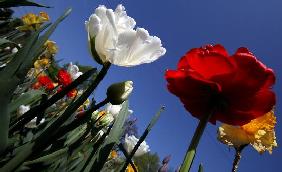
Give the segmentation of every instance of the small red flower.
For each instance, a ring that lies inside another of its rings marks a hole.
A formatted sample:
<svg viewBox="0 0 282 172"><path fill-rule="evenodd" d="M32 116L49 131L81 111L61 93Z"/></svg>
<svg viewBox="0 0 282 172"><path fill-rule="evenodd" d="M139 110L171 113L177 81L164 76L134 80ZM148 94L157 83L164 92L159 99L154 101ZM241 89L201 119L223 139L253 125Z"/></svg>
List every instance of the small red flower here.
<svg viewBox="0 0 282 172"><path fill-rule="evenodd" d="M69 85L72 81L71 75L65 70L64 69L60 69L57 76L58 77L58 81L61 85L65 86Z"/></svg>
<svg viewBox="0 0 282 172"><path fill-rule="evenodd" d="M168 87L169 91L179 97L187 110L195 117L199 119L208 113L214 113L210 121L215 124L216 120L233 125L242 125L247 123L251 120L260 116L270 111L276 103L275 94L271 89L275 81L275 77L274 72L259 61L256 58L247 48L239 48L233 56L229 56L224 47L220 45L210 45L200 48L195 48L191 50L184 56L179 61L177 70L167 70L165 76L168 83Z"/></svg>
<svg viewBox="0 0 282 172"><path fill-rule="evenodd" d="M52 80L47 76L42 76L44 75L40 76L37 78L37 81L33 86L34 89L40 89L38 88L43 87L47 90L50 91L54 89L54 84Z"/></svg>
<svg viewBox="0 0 282 172"><path fill-rule="evenodd" d="M72 98L74 98L77 94L77 90L75 89L73 89L67 93L67 97Z"/></svg>

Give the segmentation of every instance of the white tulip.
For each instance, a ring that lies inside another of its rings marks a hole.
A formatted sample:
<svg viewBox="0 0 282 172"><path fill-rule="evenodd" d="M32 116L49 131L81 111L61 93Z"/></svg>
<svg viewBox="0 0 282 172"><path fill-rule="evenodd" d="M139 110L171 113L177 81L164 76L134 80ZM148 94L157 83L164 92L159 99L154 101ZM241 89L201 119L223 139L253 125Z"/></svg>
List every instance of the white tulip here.
<svg viewBox="0 0 282 172"><path fill-rule="evenodd" d="M133 135L130 136L126 135L125 138L125 144L124 144L126 151L130 154L132 151L134 147L137 143L140 140L138 139ZM140 156L150 151L149 146L145 143L147 142L143 141L138 148L135 154L133 155L136 156Z"/></svg>
<svg viewBox="0 0 282 172"><path fill-rule="evenodd" d="M67 68L67 72L72 76L70 77L74 80L78 78L79 76L83 74L83 73L79 71L79 69L77 65L73 65L72 62L70 63L69 64Z"/></svg>
<svg viewBox="0 0 282 172"><path fill-rule="evenodd" d="M36 120L37 122L37 117L35 117L35 118L30 121L30 122L25 125L25 127L30 128L36 128L37 127ZM45 118L42 118L40 122L40 124L44 123L45 122Z"/></svg>
<svg viewBox="0 0 282 172"><path fill-rule="evenodd" d="M20 116L24 114L25 113L30 110L30 106L29 105L25 106L26 105L20 105L18 109L18 115Z"/></svg>
<svg viewBox="0 0 282 172"><path fill-rule="evenodd" d="M18 115L20 116L24 114L25 113L30 110L30 106L29 105L25 106L26 105L21 105L18 109ZM30 128L34 128L38 126L36 124L37 118L36 116L35 118L33 118L30 122L25 125L25 127ZM42 120L41 118L40 124L45 122L45 118L43 118Z"/></svg>
<svg viewBox="0 0 282 172"><path fill-rule="evenodd" d="M120 105L113 105L110 103L107 104L105 109L106 113L110 114L115 118L117 117L119 113L122 108L122 104ZM132 110L128 110L128 113L131 114L134 112Z"/></svg>
<svg viewBox="0 0 282 172"><path fill-rule="evenodd" d="M123 5L118 5L115 11L108 9L104 6L100 6L96 8L95 13L90 16L89 20L85 22L88 33L88 37L91 51L95 60L99 63L109 62L116 65L121 66L129 67L139 65L145 63L150 63L156 60L166 53L166 49L162 47L161 41L158 37L154 36L150 36L147 30L140 28L134 29L136 24L134 19L128 16Z"/></svg>

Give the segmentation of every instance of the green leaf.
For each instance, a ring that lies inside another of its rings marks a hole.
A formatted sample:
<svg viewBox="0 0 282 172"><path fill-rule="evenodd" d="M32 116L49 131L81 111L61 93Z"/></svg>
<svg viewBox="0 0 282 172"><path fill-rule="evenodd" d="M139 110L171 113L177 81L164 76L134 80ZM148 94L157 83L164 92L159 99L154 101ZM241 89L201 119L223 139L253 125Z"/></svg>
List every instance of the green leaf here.
<svg viewBox="0 0 282 172"><path fill-rule="evenodd" d="M48 6L42 5L31 1L25 0L0 0L0 8L8 8L12 7L25 6L33 6L42 7L51 8Z"/></svg>
<svg viewBox="0 0 282 172"><path fill-rule="evenodd" d="M203 166L204 165L200 164L198 170L198 172L204 172Z"/></svg>
<svg viewBox="0 0 282 172"><path fill-rule="evenodd" d="M0 45L7 43L14 43L4 38L0 38Z"/></svg>
<svg viewBox="0 0 282 172"><path fill-rule="evenodd" d="M40 90L31 90L23 94L18 97L12 102L9 105L9 113L16 111L20 105L25 105L32 104L40 100L43 94L45 94L46 93Z"/></svg>
<svg viewBox="0 0 282 172"><path fill-rule="evenodd" d="M164 111L164 107L161 107L160 109L154 116L151 120L145 131L144 131L142 135L139 139L137 143L134 147L132 151L129 156L129 158L128 156L124 165L121 169L120 172L124 172L125 171L127 167L130 162L130 161L133 157L138 148L145 139L151 130L152 128L156 123L159 118L161 113Z"/></svg>
<svg viewBox="0 0 282 172"><path fill-rule="evenodd" d="M124 126L125 121L127 118L129 114L128 111L128 101L126 101L125 103L124 101L122 108L119 113L117 118L109 134L104 143L100 146L96 152L93 157L88 157L91 158L84 171L85 172L91 172L89 171L97 172L101 170L106 162L109 155L111 151L114 146L115 145L119 143L119 140L124 130L123 126Z"/></svg>

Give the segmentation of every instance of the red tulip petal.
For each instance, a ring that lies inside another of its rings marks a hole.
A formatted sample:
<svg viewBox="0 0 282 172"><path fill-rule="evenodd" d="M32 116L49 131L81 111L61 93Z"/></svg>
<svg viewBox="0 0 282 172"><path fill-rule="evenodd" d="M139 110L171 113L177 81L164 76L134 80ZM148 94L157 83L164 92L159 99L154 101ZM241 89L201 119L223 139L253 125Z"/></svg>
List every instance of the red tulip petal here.
<svg viewBox="0 0 282 172"><path fill-rule="evenodd" d="M183 70L191 69L196 71L204 77L204 78L209 79L213 76L215 75L219 75L233 72L235 67L233 60L227 56L226 57L227 53L223 47L219 45L217 45L213 47L212 46L208 46L203 48L196 48L189 51L185 56L181 58L178 64L178 69L185 69Z"/></svg>
<svg viewBox="0 0 282 172"><path fill-rule="evenodd" d="M272 91L267 89L263 89L258 92L253 96L248 98L242 99L233 100L230 103L229 109L225 112L224 111L225 116L220 119L217 120L221 120L221 121L229 124L234 123L238 125L245 124L249 122L251 120L261 116L268 112L272 109L276 102L275 95ZM230 120L230 122L229 122L225 120Z"/></svg>
<svg viewBox="0 0 282 172"><path fill-rule="evenodd" d="M238 69L235 77L231 80L230 87L227 91L232 92L232 94L236 96L239 93L243 90L245 95L249 95L253 94L263 87L271 87L275 82L275 77L274 72L259 61L256 59L254 55L245 48L239 48L236 53L232 58L235 60Z"/></svg>
<svg viewBox="0 0 282 172"><path fill-rule="evenodd" d="M202 115L205 115L206 113L210 113L212 106L213 101L210 100L214 97L213 96L219 93L221 89L219 85L213 82L204 80L198 76L196 72L190 71L178 71L168 70L166 73L166 78L168 82L168 87L169 91L179 97L182 102L187 110L194 116L200 119Z"/></svg>

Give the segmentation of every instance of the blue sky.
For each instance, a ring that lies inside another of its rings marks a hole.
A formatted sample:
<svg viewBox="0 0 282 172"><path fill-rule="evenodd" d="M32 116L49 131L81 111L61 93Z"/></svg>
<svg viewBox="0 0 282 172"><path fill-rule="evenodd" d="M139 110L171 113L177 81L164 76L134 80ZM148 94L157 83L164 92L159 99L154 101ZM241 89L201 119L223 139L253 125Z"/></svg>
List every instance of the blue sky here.
<svg viewBox="0 0 282 172"><path fill-rule="evenodd" d="M141 133L153 115L161 105L166 105L166 110L148 137L148 142L152 151L158 153L161 158L169 154L173 155L169 166L176 167L181 164L183 158L197 124L198 120L193 118L184 108L178 99L167 91L164 76L165 69L174 69L180 57L192 48L212 43L219 43L225 46L229 53L233 54L236 49L242 46L246 46L265 64L276 72L277 82L274 88L277 95L276 113L278 122L276 129L276 134L279 146L282 134L281 127L281 104L280 100L282 83L280 78L282 74L281 52L282 46L282 1L278 0L259 1L255 0L238 0L234 1L218 0L176 0L172 1L156 0L61 0L51 0L47 1L39 0L37 1L55 7L50 9L42 9L27 7L18 8L17 16L23 15L28 12L48 11L53 21L68 7L74 8L72 14L61 24L53 35L52 40L56 41L59 47L58 59L64 59L64 63L77 61L81 64L99 66L92 60L87 47L87 38L84 23L99 4L103 4L111 8L115 8L117 4L122 3L126 8L128 15L134 18L138 27L144 27L153 35L160 37L164 46L167 50L166 55L154 63L139 66L132 68L112 67L107 76L95 94L99 101L105 97L105 90L111 83L131 79L134 83L134 91L130 99L130 106L138 120L138 126ZM209 124L199 146L197 154L192 171L196 171L198 164L202 162L206 172L223 172L230 171L234 152L216 140L216 134L217 127ZM260 155L249 146L244 150L242 160L238 171L254 171L263 172L271 170L279 172L279 161L281 164L282 151L280 147L274 150L272 156L267 153Z"/></svg>

